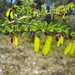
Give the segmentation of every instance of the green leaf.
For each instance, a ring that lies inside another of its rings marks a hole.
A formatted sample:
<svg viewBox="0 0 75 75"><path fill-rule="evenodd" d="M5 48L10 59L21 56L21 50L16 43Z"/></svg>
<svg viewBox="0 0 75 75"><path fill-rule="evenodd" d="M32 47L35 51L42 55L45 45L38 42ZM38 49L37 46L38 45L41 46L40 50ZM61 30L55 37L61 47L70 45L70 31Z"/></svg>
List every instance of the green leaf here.
<svg viewBox="0 0 75 75"><path fill-rule="evenodd" d="M2 26L0 26L0 31L2 31Z"/></svg>
<svg viewBox="0 0 75 75"><path fill-rule="evenodd" d="M18 27L14 26L12 29L15 31L18 31L19 30Z"/></svg>
<svg viewBox="0 0 75 75"><path fill-rule="evenodd" d="M42 26L41 25L37 25L36 28L37 31L40 31Z"/></svg>
<svg viewBox="0 0 75 75"><path fill-rule="evenodd" d="M71 32L72 37L75 39L75 32Z"/></svg>
<svg viewBox="0 0 75 75"><path fill-rule="evenodd" d="M73 2L72 2L68 4L69 10L70 10L75 6Z"/></svg>
<svg viewBox="0 0 75 75"><path fill-rule="evenodd" d="M67 31L66 30L66 26L63 26L59 29L63 32Z"/></svg>
<svg viewBox="0 0 75 75"><path fill-rule="evenodd" d="M49 25L45 25L44 28L46 30L48 30Z"/></svg>
<svg viewBox="0 0 75 75"><path fill-rule="evenodd" d="M21 9L18 5L14 5L14 8Z"/></svg>
<svg viewBox="0 0 75 75"><path fill-rule="evenodd" d="M29 19L25 19L25 22L28 23L29 23Z"/></svg>
<svg viewBox="0 0 75 75"><path fill-rule="evenodd" d="M35 20L31 20L30 23L33 24L37 25L37 21Z"/></svg>
<svg viewBox="0 0 75 75"><path fill-rule="evenodd" d="M22 2L24 2L24 0L19 0Z"/></svg>
<svg viewBox="0 0 75 75"><path fill-rule="evenodd" d="M40 30L45 31L45 27L44 26L40 26Z"/></svg>
<svg viewBox="0 0 75 75"><path fill-rule="evenodd" d="M37 21L36 22L37 25L39 25L43 23L39 20Z"/></svg>
<svg viewBox="0 0 75 75"><path fill-rule="evenodd" d="M59 25L58 24L56 29L55 27L55 31L60 32L62 32L61 28L60 30L61 26Z"/></svg>
<svg viewBox="0 0 75 75"><path fill-rule="evenodd" d="M51 32L53 32L54 28L53 30L53 27L49 27L48 30Z"/></svg>
<svg viewBox="0 0 75 75"><path fill-rule="evenodd" d="M54 24L52 21L49 25L49 27L52 27Z"/></svg>
<svg viewBox="0 0 75 75"><path fill-rule="evenodd" d="M4 21L4 25L8 25L10 23L8 21Z"/></svg>
<svg viewBox="0 0 75 75"><path fill-rule="evenodd" d="M66 29L68 35L69 34L71 33L71 29L67 28L69 29Z"/></svg>
<svg viewBox="0 0 75 75"><path fill-rule="evenodd" d="M21 25L20 28L20 30L27 31L27 27L25 25Z"/></svg>
<svg viewBox="0 0 75 75"><path fill-rule="evenodd" d="M56 30L57 27L58 29L58 25L53 25L53 29Z"/></svg>
<svg viewBox="0 0 75 75"><path fill-rule="evenodd" d="M30 26L30 31L36 31L36 26Z"/></svg>
<svg viewBox="0 0 75 75"><path fill-rule="evenodd" d="M8 26L6 26L4 30L6 31L10 31L10 27Z"/></svg>
<svg viewBox="0 0 75 75"><path fill-rule="evenodd" d="M30 6L31 4L32 3L29 2L25 3L25 6Z"/></svg>
<svg viewBox="0 0 75 75"><path fill-rule="evenodd" d="M31 20L30 23L33 24L34 24L35 20Z"/></svg>
<svg viewBox="0 0 75 75"><path fill-rule="evenodd" d="M47 22L48 21L44 21L42 24L43 26L48 25Z"/></svg>
<svg viewBox="0 0 75 75"><path fill-rule="evenodd" d="M55 30L57 30L55 29L59 26L52 24L51 25L53 26L49 26L48 29L49 31L53 32Z"/></svg>
<svg viewBox="0 0 75 75"><path fill-rule="evenodd" d="M58 25L53 25L52 29L53 27L53 30L56 30L58 27Z"/></svg>
<svg viewBox="0 0 75 75"><path fill-rule="evenodd" d="M67 6L66 4L66 9L68 13L71 9L72 11L72 8L75 6L73 2L69 3Z"/></svg>
<svg viewBox="0 0 75 75"><path fill-rule="evenodd" d="M57 7L56 10L56 11L60 11L66 6L63 5L61 5Z"/></svg>
<svg viewBox="0 0 75 75"><path fill-rule="evenodd" d="M24 17L23 19L20 19L20 22L24 23L25 21Z"/></svg>
<svg viewBox="0 0 75 75"><path fill-rule="evenodd" d="M41 11L41 15L46 15L46 11Z"/></svg>
<svg viewBox="0 0 75 75"><path fill-rule="evenodd" d="M30 31L30 26L31 25L27 26L27 30Z"/></svg>
<svg viewBox="0 0 75 75"><path fill-rule="evenodd" d="M67 27L65 31L64 29L64 33L66 34L70 34L71 32L72 31L68 28Z"/></svg>
<svg viewBox="0 0 75 75"><path fill-rule="evenodd" d="M2 22L4 21L0 20L0 24L4 23Z"/></svg>
<svg viewBox="0 0 75 75"><path fill-rule="evenodd" d="M19 20L16 18L14 18L15 22L17 22Z"/></svg>

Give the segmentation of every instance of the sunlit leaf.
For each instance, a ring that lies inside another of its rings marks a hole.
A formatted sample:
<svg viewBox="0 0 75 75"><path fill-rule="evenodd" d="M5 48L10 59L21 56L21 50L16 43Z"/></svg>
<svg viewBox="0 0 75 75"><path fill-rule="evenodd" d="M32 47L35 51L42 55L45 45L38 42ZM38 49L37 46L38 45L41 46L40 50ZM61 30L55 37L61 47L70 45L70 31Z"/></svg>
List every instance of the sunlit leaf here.
<svg viewBox="0 0 75 75"><path fill-rule="evenodd" d="M27 31L27 27L25 25L21 25L20 28L20 30Z"/></svg>
<svg viewBox="0 0 75 75"><path fill-rule="evenodd" d="M52 27L54 24L52 21L49 25L49 27Z"/></svg>
<svg viewBox="0 0 75 75"><path fill-rule="evenodd" d="M41 24L44 26L47 25L47 21L45 21Z"/></svg>
<svg viewBox="0 0 75 75"><path fill-rule="evenodd" d="M66 26L63 26L59 29L63 32L66 31Z"/></svg>
<svg viewBox="0 0 75 75"><path fill-rule="evenodd" d="M29 2L25 3L25 6L30 6L31 4L32 3Z"/></svg>
<svg viewBox="0 0 75 75"><path fill-rule="evenodd" d="M40 31L42 26L41 25L37 25L36 28L37 31Z"/></svg>
<svg viewBox="0 0 75 75"><path fill-rule="evenodd" d="M15 31L18 31L19 30L18 27L14 26L12 29Z"/></svg>
<svg viewBox="0 0 75 75"><path fill-rule="evenodd" d="M44 28L46 30L48 30L49 25L45 25Z"/></svg>
<svg viewBox="0 0 75 75"><path fill-rule="evenodd" d="M68 4L68 6L70 9L70 10L75 6L73 2L72 2Z"/></svg>
<svg viewBox="0 0 75 75"><path fill-rule="evenodd" d="M30 26L30 31L36 31L36 26Z"/></svg>
<svg viewBox="0 0 75 75"><path fill-rule="evenodd" d="M54 25L52 26L55 31L58 27L58 25Z"/></svg>
<svg viewBox="0 0 75 75"><path fill-rule="evenodd" d="M4 30L6 31L10 31L10 27L8 26L6 26Z"/></svg>
<svg viewBox="0 0 75 75"><path fill-rule="evenodd" d="M61 5L57 7L56 10L57 11L63 10L62 9L66 6L63 5Z"/></svg>
<svg viewBox="0 0 75 75"><path fill-rule="evenodd" d="M26 21L24 22L29 23L29 20L27 19L24 20Z"/></svg>
<svg viewBox="0 0 75 75"><path fill-rule="evenodd" d="M19 20L21 21L19 22L23 22L24 24L25 20L24 18Z"/></svg>
<svg viewBox="0 0 75 75"><path fill-rule="evenodd" d="M8 25L10 23L8 21L4 21L4 25Z"/></svg>
<svg viewBox="0 0 75 75"><path fill-rule="evenodd" d="M27 28L28 31L30 31L30 25L28 25Z"/></svg>
<svg viewBox="0 0 75 75"><path fill-rule="evenodd" d="M49 27L48 29L51 33L52 32L54 31L53 27Z"/></svg>

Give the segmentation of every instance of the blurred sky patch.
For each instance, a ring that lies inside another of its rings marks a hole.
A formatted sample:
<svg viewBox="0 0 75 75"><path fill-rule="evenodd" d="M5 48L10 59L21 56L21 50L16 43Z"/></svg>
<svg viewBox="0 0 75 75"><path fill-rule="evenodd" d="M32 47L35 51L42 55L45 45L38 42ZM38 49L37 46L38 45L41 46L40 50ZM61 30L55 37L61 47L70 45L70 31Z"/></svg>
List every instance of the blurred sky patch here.
<svg viewBox="0 0 75 75"><path fill-rule="evenodd" d="M11 3L11 0L6 0L6 1ZM12 3L16 2L16 0L12 0Z"/></svg>

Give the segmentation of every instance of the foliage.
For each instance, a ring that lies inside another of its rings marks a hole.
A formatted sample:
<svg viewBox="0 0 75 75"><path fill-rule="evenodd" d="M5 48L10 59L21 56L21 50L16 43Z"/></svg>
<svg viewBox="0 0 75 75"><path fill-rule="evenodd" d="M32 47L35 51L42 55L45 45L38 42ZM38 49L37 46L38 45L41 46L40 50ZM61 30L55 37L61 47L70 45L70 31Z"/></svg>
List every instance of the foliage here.
<svg viewBox="0 0 75 75"><path fill-rule="evenodd" d="M42 54L45 55L47 55L50 51L51 46L53 38L54 35L57 42L58 40L57 47L60 47L64 42L64 41L66 38L71 40L71 42L70 43L75 43L75 42L73 42L73 39L75 39L75 33L65 26L57 23L55 24L52 22L48 24L47 21L42 22L40 19L38 20L34 19L36 18L41 18L39 17L46 16L48 14L52 15L51 16L52 19L55 14L58 19L59 15L61 16L60 19L62 22L64 18L65 19L67 13L75 6L74 3L71 3L65 6L65 5L58 6L57 8L52 8L52 11L49 13L46 12L46 6L44 5L42 5L42 9L41 11L36 9L36 7L35 9L36 4L30 3L28 0L27 2L24 2L24 4L20 6L15 5L11 8L7 10L6 14L7 20L3 22L4 21L0 21L0 32L9 32L10 36L11 40L10 38L11 43L13 43L13 38L14 40L14 45L17 46L18 46L18 39L16 35L16 32L22 32L31 31L34 37L35 37L34 44L34 49L37 53L39 51L40 46L40 39L36 34L36 32L40 31L44 32L44 33L47 37L47 39L44 46ZM69 49L68 53L66 53L67 47L64 52L65 55L69 53L70 53L71 56L74 55L75 51L75 48L71 50L73 50L73 51L71 54ZM70 47L72 48L74 46L75 44L72 46ZM38 50L36 50L36 46L37 48ZM38 45L35 44L39 43Z"/></svg>

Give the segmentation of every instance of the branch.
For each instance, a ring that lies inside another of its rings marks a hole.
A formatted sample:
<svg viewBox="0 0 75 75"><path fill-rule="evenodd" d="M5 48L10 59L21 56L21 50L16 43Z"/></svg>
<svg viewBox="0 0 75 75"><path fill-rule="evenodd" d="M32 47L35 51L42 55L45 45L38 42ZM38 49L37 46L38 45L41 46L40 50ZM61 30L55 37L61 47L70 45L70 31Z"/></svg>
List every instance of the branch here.
<svg viewBox="0 0 75 75"><path fill-rule="evenodd" d="M21 17L17 20L20 20L26 18L33 18L30 16L24 16L22 17ZM9 21L8 25L10 25L16 23L15 21ZM3 24L2 24L2 26L7 26Z"/></svg>

